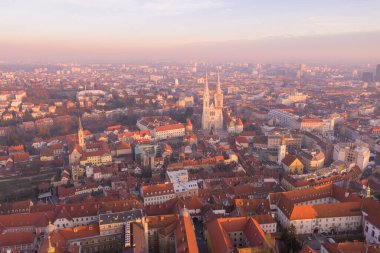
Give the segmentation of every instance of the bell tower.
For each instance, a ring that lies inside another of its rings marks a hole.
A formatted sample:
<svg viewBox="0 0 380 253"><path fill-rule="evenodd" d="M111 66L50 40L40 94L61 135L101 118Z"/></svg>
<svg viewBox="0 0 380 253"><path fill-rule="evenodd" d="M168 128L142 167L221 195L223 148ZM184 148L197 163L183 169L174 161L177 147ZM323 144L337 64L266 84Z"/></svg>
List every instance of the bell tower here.
<svg viewBox="0 0 380 253"><path fill-rule="evenodd" d="M219 72L218 70L217 79L217 87L214 99L215 101L215 108L220 109L224 108L223 107L223 92L221 88L220 78L219 76Z"/></svg>
<svg viewBox="0 0 380 253"><path fill-rule="evenodd" d="M85 149L85 145L84 136L83 128L81 120L81 119L80 115L78 119L79 120L78 133L78 142L79 146L83 149Z"/></svg>
<svg viewBox="0 0 380 253"><path fill-rule="evenodd" d="M283 159L285 158L286 154L286 146L284 134L283 133L281 140L281 142L278 149L278 156L277 160L278 164L281 164Z"/></svg>
<svg viewBox="0 0 380 253"><path fill-rule="evenodd" d="M209 119L210 109L210 100L208 82L208 78L207 73L206 71L205 82L205 87L203 96L203 100L202 119L202 129L204 130L209 129L209 125L210 117Z"/></svg>

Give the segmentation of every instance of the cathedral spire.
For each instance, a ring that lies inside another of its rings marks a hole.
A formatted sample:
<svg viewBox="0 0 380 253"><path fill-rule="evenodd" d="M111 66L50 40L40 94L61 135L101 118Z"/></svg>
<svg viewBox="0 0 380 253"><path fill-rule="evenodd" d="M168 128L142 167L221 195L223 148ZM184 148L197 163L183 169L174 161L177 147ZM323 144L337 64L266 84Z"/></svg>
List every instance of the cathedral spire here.
<svg viewBox="0 0 380 253"><path fill-rule="evenodd" d="M78 142L79 146L83 149L85 148L84 133L82 124L80 115L78 118L79 123L78 124Z"/></svg>
<svg viewBox="0 0 380 253"><path fill-rule="evenodd" d="M83 130L82 121L81 123L81 118L79 115L78 119L78 123L79 121L78 126L78 130Z"/></svg>
<svg viewBox="0 0 380 253"><path fill-rule="evenodd" d="M48 253L55 253L55 249L52 245L51 242L51 238L52 237L48 236Z"/></svg>
<svg viewBox="0 0 380 253"><path fill-rule="evenodd" d="M219 70L218 69L217 76L217 92L220 92L221 90L221 86L219 74Z"/></svg>
<svg viewBox="0 0 380 253"><path fill-rule="evenodd" d="M205 83L205 93L206 91L209 92L208 81L208 75L206 70Z"/></svg>

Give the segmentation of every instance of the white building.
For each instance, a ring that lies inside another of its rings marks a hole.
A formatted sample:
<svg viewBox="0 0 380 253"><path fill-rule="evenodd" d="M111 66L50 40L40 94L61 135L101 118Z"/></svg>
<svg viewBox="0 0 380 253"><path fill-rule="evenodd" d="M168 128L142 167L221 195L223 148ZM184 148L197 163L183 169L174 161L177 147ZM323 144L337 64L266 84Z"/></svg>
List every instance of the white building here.
<svg viewBox="0 0 380 253"><path fill-rule="evenodd" d="M152 116L150 117L144 117L137 121L137 127L143 131L148 130L153 137L159 140L174 138L181 137L185 137L185 128L184 124L177 122L168 116Z"/></svg>
<svg viewBox="0 0 380 253"><path fill-rule="evenodd" d="M156 126L152 132L153 137L159 140L174 138L183 137L185 136L185 128L183 124L182 123L178 123L178 124L167 125L163 126Z"/></svg>
<svg viewBox="0 0 380 253"><path fill-rule="evenodd" d="M179 170L177 171L167 171L167 176L169 180L173 185L175 193L178 196L186 196L197 195L198 191L198 184L196 180L191 180L189 181L188 175L188 171L186 170Z"/></svg>
<svg viewBox="0 0 380 253"><path fill-rule="evenodd" d="M143 199L144 205L154 205L163 203L167 201L176 197L174 189L173 183L164 183L166 184L162 184L150 185L142 186L140 192Z"/></svg>
<svg viewBox="0 0 380 253"><path fill-rule="evenodd" d="M299 102L305 102L308 96L300 92L292 92L294 93L286 94L280 94L280 95L277 100L277 103L281 104L288 105Z"/></svg>
<svg viewBox="0 0 380 253"><path fill-rule="evenodd" d="M374 200L370 199L365 199L362 212L363 214L363 225L364 235L368 243L375 243L379 244L380 242L380 216L378 212L379 212L380 208L380 203Z"/></svg>
<svg viewBox="0 0 380 253"><path fill-rule="evenodd" d="M280 125L284 127L297 128L298 124L297 120L299 119L299 116L288 112L284 110L278 109L273 109L269 111L268 115L270 118L274 118L277 122Z"/></svg>
<svg viewBox="0 0 380 253"><path fill-rule="evenodd" d="M269 195L271 210L276 210L274 213L277 221L284 227L295 226L297 234L308 234L326 232L331 232L356 231L361 228L362 222L361 205L360 198L352 195L346 195L344 189L332 184L327 185L278 193L272 193Z"/></svg>
<svg viewBox="0 0 380 253"><path fill-rule="evenodd" d="M370 150L368 145L361 141L357 140L356 139L355 143L339 143L334 146L333 157L334 161L342 161L350 163L354 163L359 166L361 170L364 170L367 166L369 162L370 154Z"/></svg>

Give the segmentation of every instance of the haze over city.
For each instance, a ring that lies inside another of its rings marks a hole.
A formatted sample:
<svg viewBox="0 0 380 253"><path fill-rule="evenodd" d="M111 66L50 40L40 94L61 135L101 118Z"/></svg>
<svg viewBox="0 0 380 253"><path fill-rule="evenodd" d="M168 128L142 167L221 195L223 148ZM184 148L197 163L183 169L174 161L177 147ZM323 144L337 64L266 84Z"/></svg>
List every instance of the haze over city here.
<svg viewBox="0 0 380 253"><path fill-rule="evenodd" d="M185 0L181 1L167 0L127 1L117 0L38 0L34 1L22 0L2 0L0 4L0 60L11 62L108 62L112 63L156 61L183 61L188 60L229 61L294 62L375 63L380 57L380 2L375 0L343 0L301 1L294 0L284 1L271 0L267 1Z"/></svg>
<svg viewBox="0 0 380 253"><path fill-rule="evenodd" d="M380 0L0 0L0 253L380 253Z"/></svg>

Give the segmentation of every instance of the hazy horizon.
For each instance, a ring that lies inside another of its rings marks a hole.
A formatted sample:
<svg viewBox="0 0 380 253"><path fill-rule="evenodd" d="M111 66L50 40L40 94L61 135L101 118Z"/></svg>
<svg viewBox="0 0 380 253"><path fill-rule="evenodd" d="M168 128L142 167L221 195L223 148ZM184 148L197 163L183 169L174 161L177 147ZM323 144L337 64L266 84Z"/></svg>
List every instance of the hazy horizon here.
<svg viewBox="0 0 380 253"><path fill-rule="evenodd" d="M222 61L291 62L336 63L380 63L380 1L370 0L357 1L346 0L299 1L295 0L281 1L271 0L267 1L185 0L181 1L167 0L149 0L142 2L134 0L111 0L106 2L99 0L38 0L34 1L18 0L6 0L0 2L0 62L21 62L44 63L50 62L109 63L167 61L186 61L190 60L215 62Z"/></svg>

